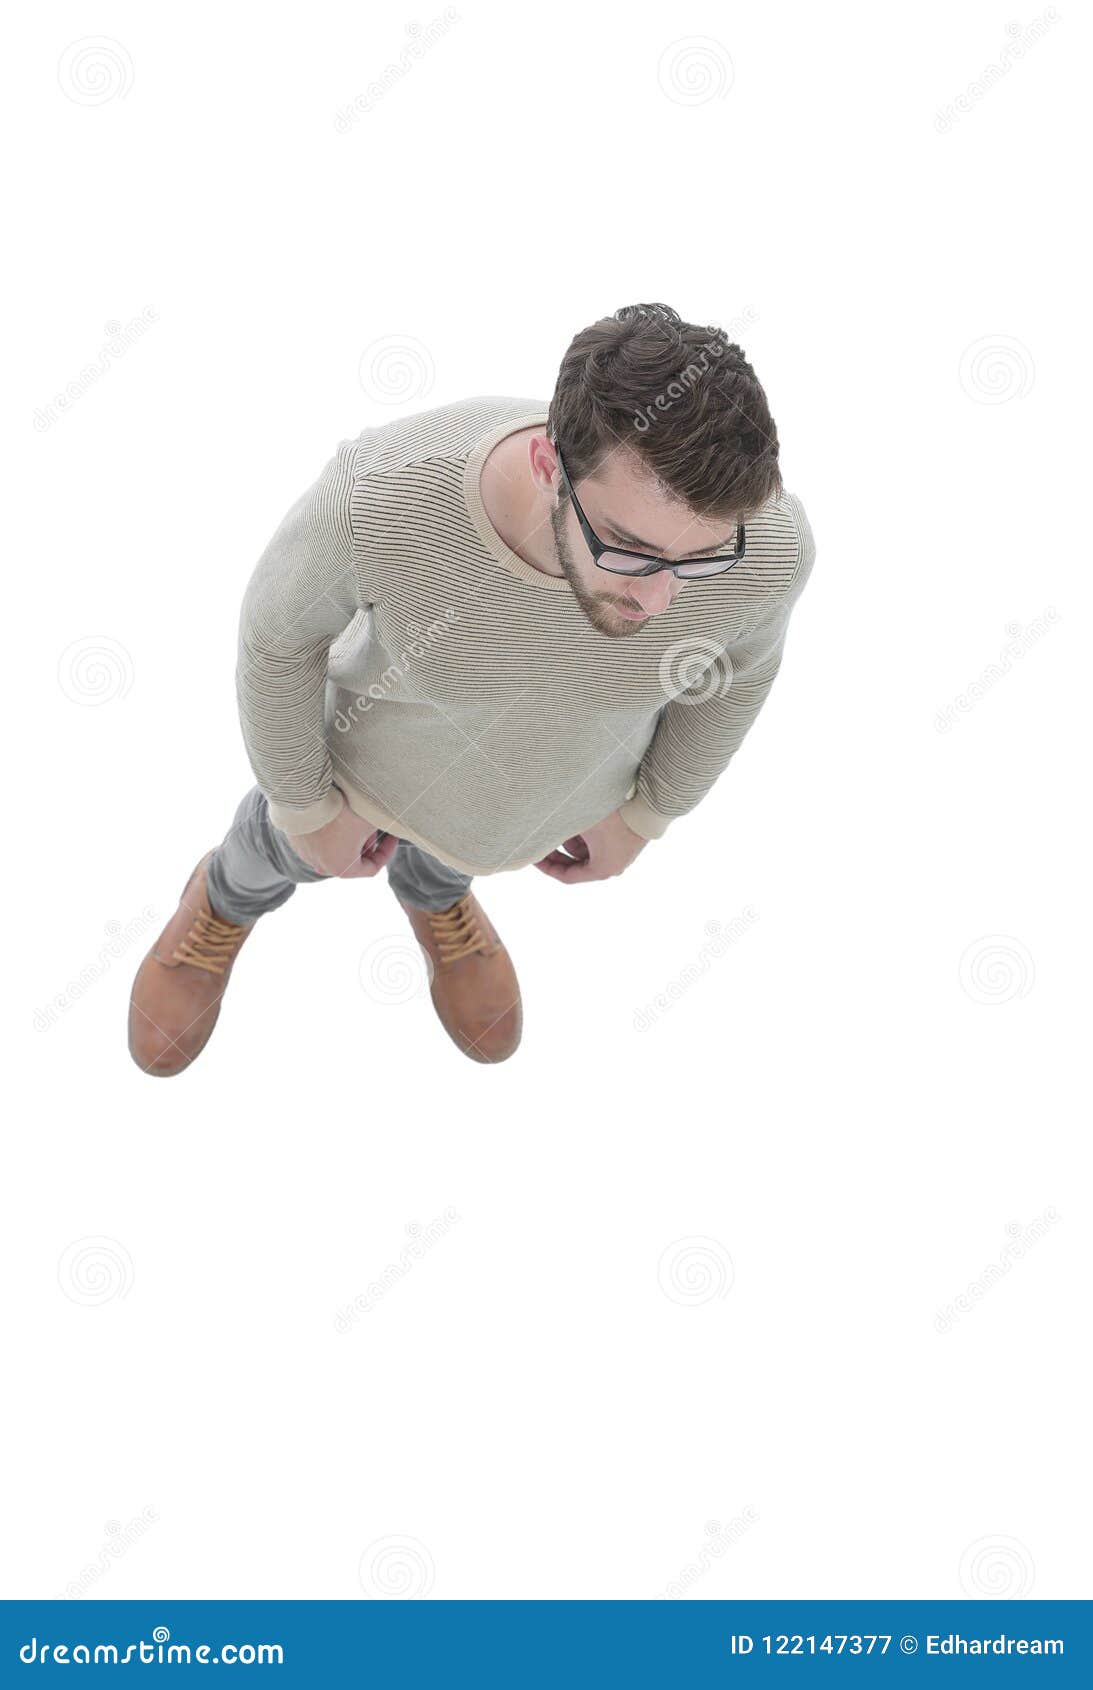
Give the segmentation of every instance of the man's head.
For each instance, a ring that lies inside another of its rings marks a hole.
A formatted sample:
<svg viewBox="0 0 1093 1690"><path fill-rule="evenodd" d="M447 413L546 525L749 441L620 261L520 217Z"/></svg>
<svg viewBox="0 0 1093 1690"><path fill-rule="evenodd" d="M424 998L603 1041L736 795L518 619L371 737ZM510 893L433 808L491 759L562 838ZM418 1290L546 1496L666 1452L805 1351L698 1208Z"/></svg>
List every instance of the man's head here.
<svg viewBox="0 0 1093 1690"><path fill-rule="evenodd" d="M603 634L634 635L649 616L663 612L687 583L668 571L634 579L607 572L594 563L557 463L557 446L590 526L601 541L672 561L733 550L737 522L745 523L781 489L776 431L763 390L741 349L716 328L687 324L667 305L628 306L580 331L564 355L549 411L546 435L532 442L532 473L553 499L550 517L557 559L586 615Z"/></svg>

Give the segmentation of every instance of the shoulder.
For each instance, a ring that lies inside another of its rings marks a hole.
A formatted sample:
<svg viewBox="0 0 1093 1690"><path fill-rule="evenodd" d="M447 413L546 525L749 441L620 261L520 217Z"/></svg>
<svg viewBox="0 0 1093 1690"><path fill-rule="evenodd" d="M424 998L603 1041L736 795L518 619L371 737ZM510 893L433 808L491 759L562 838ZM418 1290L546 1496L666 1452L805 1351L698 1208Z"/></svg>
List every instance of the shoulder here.
<svg viewBox="0 0 1093 1690"><path fill-rule="evenodd" d="M457 401L363 429L352 445L353 474L357 480L415 470L426 471L429 464L462 462L488 434L532 417L546 417L547 406L535 398L484 396Z"/></svg>
<svg viewBox="0 0 1093 1690"><path fill-rule="evenodd" d="M775 597L781 600L794 600L809 579L815 559L816 551L814 535L802 501L798 495L784 488L777 496L769 501L746 528L746 549L754 568L760 571Z"/></svg>
<svg viewBox="0 0 1093 1690"><path fill-rule="evenodd" d="M794 586L803 586L804 582L811 570L815 560L816 548L813 532L802 501L797 495L787 492L785 496L792 510L798 541L798 564Z"/></svg>
<svg viewBox="0 0 1093 1690"><path fill-rule="evenodd" d="M770 598L777 600L794 597L807 580L815 557L815 543L804 507L797 495L786 489L767 502L745 526L745 556L750 580ZM724 579L731 581L732 572Z"/></svg>

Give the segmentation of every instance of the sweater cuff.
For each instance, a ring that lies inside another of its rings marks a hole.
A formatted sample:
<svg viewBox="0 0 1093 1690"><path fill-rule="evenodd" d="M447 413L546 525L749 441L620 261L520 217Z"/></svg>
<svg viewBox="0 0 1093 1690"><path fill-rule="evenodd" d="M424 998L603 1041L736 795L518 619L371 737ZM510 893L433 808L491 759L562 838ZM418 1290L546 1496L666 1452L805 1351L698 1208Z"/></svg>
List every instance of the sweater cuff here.
<svg viewBox="0 0 1093 1690"><path fill-rule="evenodd" d="M269 817L274 826L283 832L295 835L304 835L317 831L340 814L345 802L342 793L335 787L331 787L322 798L305 807L291 807L268 801Z"/></svg>
<svg viewBox="0 0 1093 1690"><path fill-rule="evenodd" d="M657 839L663 836L671 822L672 818L665 817L656 812L639 796L635 796L622 803L618 812L625 825L634 833L647 840Z"/></svg>

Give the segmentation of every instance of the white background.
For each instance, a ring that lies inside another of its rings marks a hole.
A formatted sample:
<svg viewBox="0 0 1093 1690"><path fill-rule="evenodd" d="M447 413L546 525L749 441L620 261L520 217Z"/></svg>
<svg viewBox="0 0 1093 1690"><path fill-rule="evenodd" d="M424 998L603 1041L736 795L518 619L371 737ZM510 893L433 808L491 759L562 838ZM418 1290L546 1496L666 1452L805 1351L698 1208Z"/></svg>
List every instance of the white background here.
<svg viewBox="0 0 1093 1690"><path fill-rule="evenodd" d="M430 46L370 104L363 97L443 10L351 4L154 7L110 2L37 14L8 63L19 287L7 316L12 614L7 638L13 855L3 911L15 1056L3 1210L8 1425L3 1590L6 1596L237 1597L1081 1596L1089 1544L1079 1367L1087 1324L1088 1114L1080 1089L1091 955L1087 920L1088 314L1077 255L1089 32L1076 7L940 6L508 5L462 0ZM662 300L741 339L765 386L819 552L769 705L713 795L613 883L566 888L531 870L478 882L524 984L526 1039L511 1063L483 1070L449 1045L424 996L377 1003L358 982L365 948L409 935L383 880L305 889L250 940L210 1049L182 1079L153 1083L128 1062L123 1029L131 973L250 781L232 691L238 599L265 541L341 440L367 425L478 393L546 397L575 330L633 300ZM335 1320L447 1208L460 1217L368 1313ZM149 328L62 412L54 400L147 307ZM708 925L751 912L738 942L711 958ZM939 119L1017 41L1009 71ZM937 1315L973 1284L989 1287L939 1331Z"/></svg>

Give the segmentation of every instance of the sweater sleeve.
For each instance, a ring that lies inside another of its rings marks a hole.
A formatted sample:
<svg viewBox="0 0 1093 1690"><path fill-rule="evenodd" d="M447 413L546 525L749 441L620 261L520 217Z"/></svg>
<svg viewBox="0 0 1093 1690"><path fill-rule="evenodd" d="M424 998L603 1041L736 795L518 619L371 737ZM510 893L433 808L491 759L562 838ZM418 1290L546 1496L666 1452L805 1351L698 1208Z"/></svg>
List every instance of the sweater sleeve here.
<svg viewBox="0 0 1093 1690"><path fill-rule="evenodd" d="M342 797L333 785L333 771L324 736L324 704L329 647L368 602L360 580L351 509L357 441L343 441L313 484L289 510L260 558L246 589L240 616L236 684L243 738L257 783L269 801L271 821L283 831L300 834L317 830L341 811Z"/></svg>
<svg viewBox="0 0 1093 1690"><path fill-rule="evenodd" d="M630 830L649 840L663 836L671 821L689 812L705 797L738 749L766 699L780 666L791 611L806 583L815 558L815 542L800 500L791 498L799 540L797 562L788 587L748 631L716 657L695 682L670 699L660 712L656 729L639 768L633 795L620 807L620 815ZM687 662L687 651L679 652L681 665Z"/></svg>

